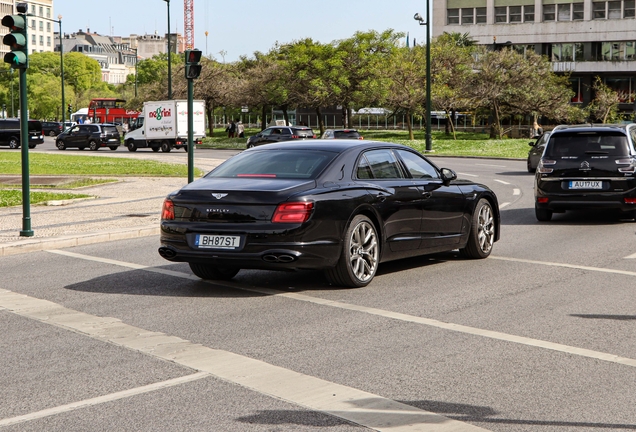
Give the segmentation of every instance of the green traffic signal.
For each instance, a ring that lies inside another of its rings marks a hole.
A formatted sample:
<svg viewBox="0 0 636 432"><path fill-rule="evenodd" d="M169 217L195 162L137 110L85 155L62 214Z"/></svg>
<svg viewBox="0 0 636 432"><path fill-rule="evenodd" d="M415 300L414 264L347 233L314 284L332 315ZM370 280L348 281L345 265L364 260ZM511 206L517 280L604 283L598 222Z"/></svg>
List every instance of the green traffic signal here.
<svg viewBox="0 0 636 432"><path fill-rule="evenodd" d="M28 67L27 31L26 20L25 15L5 15L1 21L2 25L9 28L10 33L3 37L3 44L7 45L11 48L11 52L5 54L4 59L6 63L10 64L12 68L24 69Z"/></svg>

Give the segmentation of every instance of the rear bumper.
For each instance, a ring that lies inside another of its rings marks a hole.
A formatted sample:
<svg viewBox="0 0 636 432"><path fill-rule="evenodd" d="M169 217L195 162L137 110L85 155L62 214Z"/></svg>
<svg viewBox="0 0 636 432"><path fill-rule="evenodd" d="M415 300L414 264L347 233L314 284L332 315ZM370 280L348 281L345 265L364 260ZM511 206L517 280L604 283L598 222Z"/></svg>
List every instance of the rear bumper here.
<svg viewBox="0 0 636 432"><path fill-rule="evenodd" d="M538 188L535 191L535 204L538 209L547 209L555 211L595 209L616 209L624 211L636 210L636 204L626 203L625 198L636 199L636 195L633 190L625 193L591 193L566 195L560 194L549 194ZM538 202L541 200L547 200L547 202Z"/></svg>

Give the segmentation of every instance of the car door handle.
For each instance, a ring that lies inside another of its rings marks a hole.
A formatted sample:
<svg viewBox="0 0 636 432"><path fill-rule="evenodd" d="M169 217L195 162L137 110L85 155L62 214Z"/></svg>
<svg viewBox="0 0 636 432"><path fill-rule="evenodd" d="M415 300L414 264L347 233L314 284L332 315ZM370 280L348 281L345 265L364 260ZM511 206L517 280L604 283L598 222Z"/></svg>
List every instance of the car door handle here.
<svg viewBox="0 0 636 432"><path fill-rule="evenodd" d="M424 199L428 199L432 197L432 193L427 191L424 191L422 194L422 198Z"/></svg>
<svg viewBox="0 0 636 432"><path fill-rule="evenodd" d="M388 196L383 193L378 193L376 196L377 200L381 202L383 202L387 199L385 198Z"/></svg>

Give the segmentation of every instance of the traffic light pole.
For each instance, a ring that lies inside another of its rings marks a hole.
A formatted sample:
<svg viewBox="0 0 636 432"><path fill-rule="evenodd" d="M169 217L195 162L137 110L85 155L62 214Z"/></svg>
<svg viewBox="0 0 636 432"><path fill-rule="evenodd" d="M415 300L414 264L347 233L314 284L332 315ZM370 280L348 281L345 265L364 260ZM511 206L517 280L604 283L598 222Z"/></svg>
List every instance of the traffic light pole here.
<svg viewBox="0 0 636 432"><path fill-rule="evenodd" d="M19 236L29 237L33 236L34 232L31 228L30 199L29 155L28 111L26 69L22 67L19 71L20 97L20 127L21 131L20 135L22 175L23 218L22 229Z"/></svg>
<svg viewBox="0 0 636 432"><path fill-rule="evenodd" d="M187 90L187 100L188 114L187 118L188 124L188 141L187 145L188 155L188 183L194 182L194 139L193 135L194 124L193 113L194 109L193 104L193 79L188 79L187 82L188 87Z"/></svg>

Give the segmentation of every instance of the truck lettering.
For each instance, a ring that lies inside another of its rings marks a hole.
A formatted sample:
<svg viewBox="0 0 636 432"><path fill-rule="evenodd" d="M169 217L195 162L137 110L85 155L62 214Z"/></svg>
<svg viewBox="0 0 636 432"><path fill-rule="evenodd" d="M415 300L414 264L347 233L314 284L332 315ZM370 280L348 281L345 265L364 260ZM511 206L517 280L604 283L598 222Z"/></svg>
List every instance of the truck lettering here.
<svg viewBox="0 0 636 432"><path fill-rule="evenodd" d="M160 120L164 117L171 117L171 110L165 108L159 107L154 111L152 111L148 113L149 118L157 118L155 119Z"/></svg>

